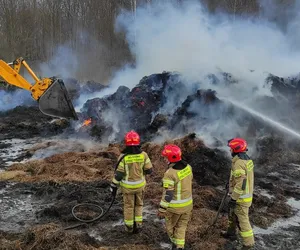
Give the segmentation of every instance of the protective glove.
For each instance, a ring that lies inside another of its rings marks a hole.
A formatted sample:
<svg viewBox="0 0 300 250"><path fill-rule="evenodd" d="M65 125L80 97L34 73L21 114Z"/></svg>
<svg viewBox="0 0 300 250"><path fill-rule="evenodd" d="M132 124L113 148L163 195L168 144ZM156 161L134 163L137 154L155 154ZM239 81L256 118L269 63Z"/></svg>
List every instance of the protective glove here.
<svg viewBox="0 0 300 250"><path fill-rule="evenodd" d="M116 184L112 183L111 183L110 187L110 191L112 195L112 196L116 196L117 190L118 188Z"/></svg>
<svg viewBox="0 0 300 250"><path fill-rule="evenodd" d="M231 198L228 204L228 208L230 209L234 209L235 208L237 203L235 202L237 201Z"/></svg>

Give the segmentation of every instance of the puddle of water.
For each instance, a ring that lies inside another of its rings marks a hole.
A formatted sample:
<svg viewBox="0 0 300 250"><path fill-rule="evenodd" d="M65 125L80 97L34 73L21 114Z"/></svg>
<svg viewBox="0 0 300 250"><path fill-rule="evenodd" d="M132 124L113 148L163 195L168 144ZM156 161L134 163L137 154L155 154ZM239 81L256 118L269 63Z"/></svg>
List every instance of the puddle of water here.
<svg viewBox="0 0 300 250"><path fill-rule="evenodd" d="M0 149L0 160L1 158L4 163L5 161L4 166L9 166L14 163L15 163L14 159L16 159L22 155L27 149L31 148L34 144L38 142L38 139L34 138L35 139L25 139L27 140L20 139L16 139L2 140L1 143L7 144L11 144L10 146L6 148Z"/></svg>
<svg viewBox="0 0 300 250"><path fill-rule="evenodd" d="M35 200L30 191L23 188L19 188L15 187L16 183L10 183L4 188L0 189L0 202L1 206L0 213L0 230L4 231L13 232L19 232L26 228L35 224L38 222L37 218L35 213L43 208L51 206L53 204L46 204L41 201Z"/></svg>
<svg viewBox="0 0 300 250"><path fill-rule="evenodd" d="M117 222L112 224L112 227L120 226L124 225L124 222L122 218L121 220L120 220Z"/></svg>
<svg viewBox="0 0 300 250"><path fill-rule="evenodd" d="M164 249L171 249L172 247L172 245L167 243L162 243L164 242L160 243L161 248Z"/></svg>
<svg viewBox="0 0 300 250"><path fill-rule="evenodd" d="M292 226L300 226L300 201L295 200L294 198L290 198L287 202L293 209L297 210L297 212L293 217L286 219L280 219L275 222L267 229L263 229L258 227L254 227L254 230L256 234L269 234L276 233L284 231L284 229L288 228Z"/></svg>
<svg viewBox="0 0 300 250"><path fill-rule="evenodd" d="M31 194L24 194L20 193L16 194L17 198L13 198L11 195L11 189L14 184L10 183L7 187L2 189L0 193L0 200L1 206L0 215L1 221L0 226L0 230L7 231L13 231L18 232L23 226L29 222L35 221L35 217L34 210L35 210L32 205L32 198Z"/></svg>
<svg viewBox="0 0 300 250"><path fill-rule="evenodd" d="M88 232L89 236L99 241L102 241L104 239L98 234L100 233L95 230L93 230Z"/></svg>
<svg viewBox="0 0 300 250"><path fill-rule="evenodd" d="M260 193L262 195L267 197L271 199L274 198L275 198L275 196L271 194L269 194L267 190L263 189L257 189L258 193Z"/></svg>
<svg viewBox="0 0 300 250"><path fill-rule="evenodd" d="M286 164L297 168L300 170L300 165L298 164L292 163L288 163Z"/></svg>
<svg viewBox="0 0 300 250"><path fill-rule="evenodd" d="M15 163L25 163L32 160L42 159L53 155L58 153L73 152L82 152L86 151L90 149L99 147L99 145L92 142L88 140L82 139L63 139L56 137L48 138L46 141L45 139L36 137L37 138L27 139L26 140L20 139L14 139L4 140L0 141L2 143L6 144L10 144L10 146L6 148L0 148L0 162L3 162L2 166L7 167ZM25 154L27 150L32 150L33 155L25 159L20 162L18 158ZM14 160L18 159L18 161Z"/></svg>

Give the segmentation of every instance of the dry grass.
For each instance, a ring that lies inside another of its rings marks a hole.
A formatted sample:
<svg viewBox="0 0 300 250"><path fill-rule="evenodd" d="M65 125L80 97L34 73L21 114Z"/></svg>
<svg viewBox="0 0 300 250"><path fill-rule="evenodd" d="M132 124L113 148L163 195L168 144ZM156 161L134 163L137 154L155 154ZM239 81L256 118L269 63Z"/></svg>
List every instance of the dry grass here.
<svg viewBox="0 0 300 250"><path fill-rule="evenodd" d="M22 164L15 164L10 167L8 172L17 171L22 171L28 174L12 176L12 180L23 182L40 182L44 181L65 182L76 181L85 182L99 180L111 180L113 176L113 167L120 153L120 145L111 145L104 150L75 153L74 152L54 155L46 158L42 160L32 161ZM186 240L195 250L200 249L213 250L220 249L224 246L225 240L220 237L220 231L226 229L227 223L227 218L223 216L219 218L214 228L208 228L216 215L216 211L220 203L222 196L222 192L211 186L201 186L194 181L193 186L194 208L193 215L187 231ZM8 249L84 249L100 249L104 250L139 249L154 249L148 245L125 245L113 247L97 247L89 245L83 235L79 237L64 231L55 224L47 224L36 227L27 232L26 237L20 241L10 241L0 236L0 243ZM145 195L145 199L158 208L162 193L161 180L166 169L167 165L161 154L164 145L153 143L147 143L143 145L142 149L147 152L152 162L154 168L154 172L151 176L147 176L147 183ZM255 224L262 227L267 226L277 218L289 215L289 207L282 202L277 200L268 202L265 198L258 194L254 205L257 211L251 215ZM182 148L184 154L194 156L195 150L204 147L203 142L190 136L188 136L178 140L167 142L176 144ZM273 209L264 213L258 212L267 206ZM148 232L154 237L155 233L162 233L151 227L155 232ZM54 242L56 246L49 246Z"/></svg>
<svg viewBox="0 0 300 250"><path fill-rule="evenodd" d="M0 172L0 181L4 181L19 178L17 177L22 178L26 175L28 174L22 170L10 170L12 171L8 171Z"/></svg>
<svg viewBox="0 0 300 250"><path fill-rule="evenodd" d="M53 223L48 224L36 226L23 233L19 240L7 240L2 236L0 239L0 243L2 243L0 249L28 250L39 250L58 249L65 250L69 249L80 250L93 250L98 249L90 245L85 243L84 235L79 235L75 233L71 233L63 230L62 228L57 225ZM5 246L5 248L1 247Z"/></svg>
<svg viewBox="0 0 300 250"><path fill-rule="evenodd" d="M104 180L110 180L113 175L114 165L116 162L121 150L120 145L116 144L97 151L93 150L85 152L71 152L58 154L39 160L34 160L23 163L14 164L7 169L10 171L23 171L27 173L27 175L15 176L9 179L21 182L30 182L53 181L59 183L73 181L92 181L101 179ZM161 155L163 145L152 143L145 143L142 147L143 150L147 152L154 167L154 172L151 176L147 177L149 183L153 182L160 183L164 173L167 167L167 163ZM190 135L183 138L165 143L175 143L183 149L183 153L190 154L195 151L196 148L203 147L203 142L198 139L194 140ZM46 144L35 146L34 150L44 148ZM54 143L49 142L46 146L50 146Z"/></svg>
<svg viewBox="0 0 300 250"><path fill-rule="evenodd" d="M26 176L17 176L12 180L22 182L33 182L52 181L60 183L74 181L92 181L101 179L108 180L112 178L114 166L120 153L119 148L115 147L109 147L104 151L95 152L91 151L87 152L72 152L54 155L41 160L35 160L24 163L13 164L8 170L20 170L28 173Z"/></svg>

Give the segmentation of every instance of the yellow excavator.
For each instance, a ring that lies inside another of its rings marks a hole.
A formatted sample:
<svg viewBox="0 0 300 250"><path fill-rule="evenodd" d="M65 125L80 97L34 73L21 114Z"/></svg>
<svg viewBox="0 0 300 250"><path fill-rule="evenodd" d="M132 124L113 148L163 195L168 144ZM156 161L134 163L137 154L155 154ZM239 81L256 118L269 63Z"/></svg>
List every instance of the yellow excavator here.
<svg viewBox="0 0 300 250"><path fill-rule="evenodd" d="M39 79L29 66L25 60L21 56L11 63L7 63L0 59L0 75L7 83L29 91L30 91L33 98L38 102L40 111L47 115L55 117L78 120L78 118L66 88L62 80L54 77L50 78L45 78ZM19 74L22 65L24 66L35 82L33 85L27 81L24 77Z"/></svg>

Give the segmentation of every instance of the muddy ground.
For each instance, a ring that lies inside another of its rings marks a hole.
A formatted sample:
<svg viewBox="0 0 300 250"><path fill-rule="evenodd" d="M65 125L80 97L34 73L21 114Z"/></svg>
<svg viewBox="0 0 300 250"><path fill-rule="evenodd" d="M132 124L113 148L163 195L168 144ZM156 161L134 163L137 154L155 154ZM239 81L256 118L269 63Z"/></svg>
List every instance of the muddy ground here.
<svg viewBox="0 0 300 250"><path fill-rule="evenodd" d="M166 166L160 155L162 144L145 143L142 148L147 151L153 163L155 172L149 177L145 197L145 225L142 233L130 237L124 232L122 222L122 202L120 193L109 213L102 219L95 223L68 230L63 230L78 223L71 214L72 207L77 204L86 202L101 205L105 210L108 206L111 200L108 187L113 174L113 169L123 145L113 144L105 148L80 152L71 152L53 155L39 160L34 160L9 166L5 173L11 173L10 181L1 181L1 190L0 194L1 206L1 224L0 249L168 249L168 240L161 221L157 219L155 214L160 200L161 189L160 181ZM297 181L299 174L300 159L297 147L291 150L279 149L278 145L283 144L283 139L265 137L257 141L257 153L255 157L256 169L256 188L253 206L251 210L251 219L256 231L257 249L292 249L298 249L299 244L296 239L299 235L299 225L294 225L283 230L279 226L272 228L278 221L297 221L298 216L292 205L299 199L300 191ZM184 148L184 157L193 166L195 177L193 186L194 192L194 208L193 217L187 233L187 244L186 249L234 249L235 244L227 242L219 236L221 230L226 229L226 206L215 228L206 233L207 229L215 215L223 193L223 189L230 165L230 159L227 153L220 150L207 148L198 137L192 134L172 142ZM271 154L272 150L278 153Z"/></svg>

